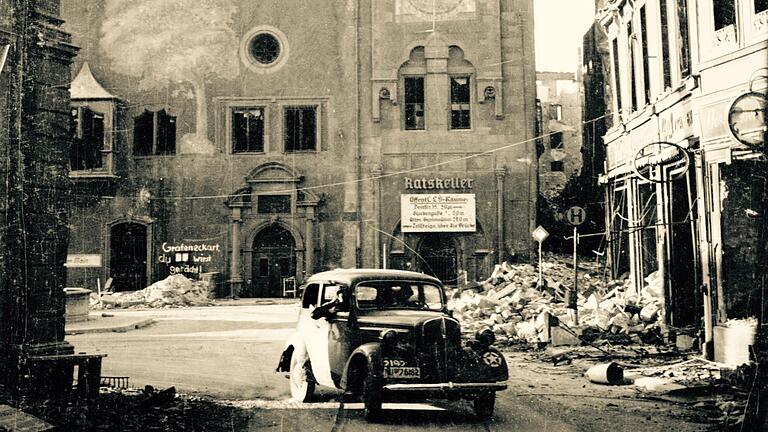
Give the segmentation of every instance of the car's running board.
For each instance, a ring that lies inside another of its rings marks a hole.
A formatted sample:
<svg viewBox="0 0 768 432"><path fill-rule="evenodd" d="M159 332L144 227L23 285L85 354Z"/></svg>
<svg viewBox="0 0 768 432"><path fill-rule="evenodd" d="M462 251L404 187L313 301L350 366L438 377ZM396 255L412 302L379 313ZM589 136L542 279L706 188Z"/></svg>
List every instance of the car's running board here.
<svg viewBox="0 0 768 432"><path fill-rule="evenodd" d="M425 384L390 384L382 386L384 390L397 391L431 391L454 390L503 390L507 388L506 382L472 383L457 383L449 382L447 383Z"/></svg>

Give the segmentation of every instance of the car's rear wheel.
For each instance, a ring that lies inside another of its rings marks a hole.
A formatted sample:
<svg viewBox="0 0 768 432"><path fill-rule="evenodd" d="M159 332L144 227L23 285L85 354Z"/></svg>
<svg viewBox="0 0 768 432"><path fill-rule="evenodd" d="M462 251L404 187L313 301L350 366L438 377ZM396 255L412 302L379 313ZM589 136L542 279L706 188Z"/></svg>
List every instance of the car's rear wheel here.
<svg viewBox="0 0 768 432"><path fill-rule="evenodd" d="M380 383L379 384L371 374L366 374L363 384L363 397L365 418L369 421L375 421L380 418L382 410L382 391Z"/></svg>
<svg viewBox="0 0 768 432"><path fill-rule="evenodd" d="M297 401L302 402L308 402L313 395L315 384L311 369L310 362L303 357L294 354L291 359L290 376L290 389L292 398Z"/></svg>
<svg viewBox="0 0 768 432"><path fill-rule="evenodd" d="M482 420L487 420L492 418L494 412L495 402L495 393L491 392L492 393L485 393L481 395L474 399L474 410L477 417Z"/></svg>

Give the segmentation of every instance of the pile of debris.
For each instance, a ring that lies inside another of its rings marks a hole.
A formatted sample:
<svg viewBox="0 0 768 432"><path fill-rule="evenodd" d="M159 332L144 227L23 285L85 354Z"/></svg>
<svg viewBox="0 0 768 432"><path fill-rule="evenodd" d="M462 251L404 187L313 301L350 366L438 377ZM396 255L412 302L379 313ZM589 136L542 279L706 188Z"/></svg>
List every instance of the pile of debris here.
<svg viewBox="0 0 768 432"><path fill-rule="evenodd" d="M207 306L212 304L213 288L210 282L193 280L180 274L172 275L141 290L135 291L108 293L103 293L100 299L96 293L91 293L91 308L128 308L132 307L151 308L165 308L195 306Z"/></svg>
<svg viewBox="0 0 768 432"><path fill-rule="evenodd" d="M566 289L573 284L573 269L568 267L562 259L543 264L542 271L545 275L540 283L536 268L528 264L511 265L506 262L496 266L491 276L473 289L456 290L448 306L462 325L463 333L473 333L483 327L491 327L496 334L498 342L523 341L534 343L549 341L547 326L553 321L550 317L556 317L558 321L570 327L588 328L600 333L623 334L637 342L641 342L640 334L657 331L657 322L663 291L662 280L657 271L647 277L645 287L638 293L625 278L606 283L588 271L580 271L577 297L578 313L578 324L563 301Z"/></svg>

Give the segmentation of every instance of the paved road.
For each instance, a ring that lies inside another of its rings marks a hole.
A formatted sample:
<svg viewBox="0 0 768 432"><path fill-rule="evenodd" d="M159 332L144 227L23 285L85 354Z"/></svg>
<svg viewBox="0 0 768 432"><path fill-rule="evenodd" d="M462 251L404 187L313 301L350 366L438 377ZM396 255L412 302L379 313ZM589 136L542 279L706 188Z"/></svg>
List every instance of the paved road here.
<svg viewBox="0 0 768 432"><path fill-rule="evenodd" d="M369 424L362 418L361 403L345 400L341 392L322 388L316 402L302 405L290 400L287 379L273 372L286 338L293 330L298 312L297 305L252 305L148 311L114 311L116 315L154 318L156 323L148 327L124 333L101 333L74 335L67 338L79 351L108 354L103 365L103 374L110 376L129 376L131 385L138 388L150 384L158 388L174 386L181 392L208 395L242 408L249 413L249 430L295 431L409 431L413 430L452 431L594 431L653 430L697 431L706 430L706 426L682 418L668 405L644 401L616 399L617 388L604 389L587 383L577 375L558 375L557 371L543 372L535 366L514 357L508 359L511 368L510 389L498 394L496 414L491 422L476 421L469 403L433 401L427 404L385 404L385 418L378 424Z"/></svg>

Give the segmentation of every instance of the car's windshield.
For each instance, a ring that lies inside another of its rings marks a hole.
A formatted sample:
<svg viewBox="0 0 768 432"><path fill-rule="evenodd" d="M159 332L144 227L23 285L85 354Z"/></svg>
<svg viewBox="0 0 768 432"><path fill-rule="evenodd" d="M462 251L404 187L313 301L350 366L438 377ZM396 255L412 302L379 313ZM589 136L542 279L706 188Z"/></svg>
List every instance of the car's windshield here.
<svg viewBox="0 0 768 432"><path fill-rule="evenodd" d="M358 284L355 289L355 297L358 308L363 309L420 309L439 310L443 308L443 300L440 288L433 284L409 281L366 281Z"/></svg>

